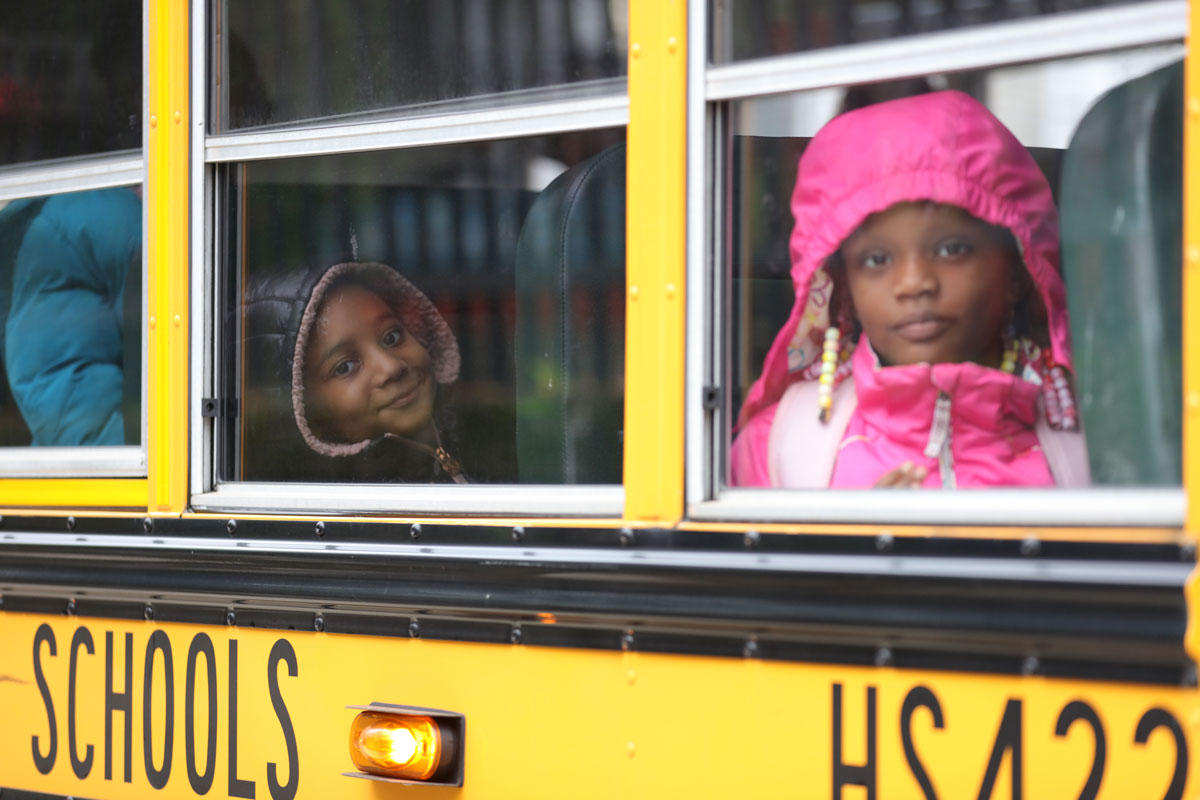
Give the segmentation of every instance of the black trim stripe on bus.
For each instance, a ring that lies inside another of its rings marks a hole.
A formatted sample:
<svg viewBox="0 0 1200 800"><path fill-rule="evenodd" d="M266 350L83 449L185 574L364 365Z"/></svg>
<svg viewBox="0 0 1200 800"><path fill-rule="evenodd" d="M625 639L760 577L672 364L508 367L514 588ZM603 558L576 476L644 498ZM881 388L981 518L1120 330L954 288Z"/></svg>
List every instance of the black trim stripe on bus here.
<svg viewBox="0 0 1200 800"><path fill-rule="evenodd" d="M177 519L152 521L80 518L69 526L60 518L6 517L0 530L0 592L5 610L282 629L555 647L575 647L799 661L1123 680L1169 684L1194 683L1195 672L1182 647L1187 608L1182 589L1191 566L1191 551L1173 546L835 536L747 535L744 531L712 532L640 531L421 524L416 539L409 524L314 521Z"/></svg>

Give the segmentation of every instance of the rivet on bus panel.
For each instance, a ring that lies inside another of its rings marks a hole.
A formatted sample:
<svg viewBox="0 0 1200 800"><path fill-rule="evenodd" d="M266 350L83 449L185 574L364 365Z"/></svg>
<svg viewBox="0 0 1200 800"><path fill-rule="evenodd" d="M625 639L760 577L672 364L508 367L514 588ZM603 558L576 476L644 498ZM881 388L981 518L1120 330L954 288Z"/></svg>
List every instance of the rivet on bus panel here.
<svg viewBox="0 0 1200 800"><path fill-rule="evenodd" d="M636 301L639 296L639 288L635 285L629 287L629 293L631 301Z"/></svg>
<svg viewBox="0 0 1200 800"><path fill-rule="evenodd" d="M666 296L669 298L674 298L676 291L676 287L674 283L668 283L665 288L666 292Z"/></svg>
<svg viewBox="0 0 1200 800"><path fill-rule="evenodd" d="M1193 97L1188 100L1187 107L1190 114L1194 116L1200 116L1200 98Z"/></svg>
<svg viewBox="0 0 1200 800"><path fill-rule="evenodd" d="M1200 410L1200 392L1190 391L1187 395L1187 404L1190 411L1195 411Z"/></svg>
<svg viewBox="0 0 1200 800"><path fill-rule="evenodd" d="M676 37L673 36L668 38L667 45L669 53L676 53L678 46L678 41Z"/></svg>
<svg viewBox="0 0 1200 800"><path fill-rule="evenodd" d="M175 314L173 321L175 326L178 327L181 325L181 315Z"/></svg>
<svg viewBox="0 0 1200 800"><path fill-rule="evenodd" d="M155 330L157 322L156 317L152 315L149 320L149 327Z"/></svg>
<svg viewBox="0 0 1200 800"><path fill-rule="evenodd" d="M176 124L181 123L182 115L180 111L176 110L174 113L174 120Z"/></svg>
<svg viewBox="0 0 1200 800"><path fill-rule="evenodd" d="M150 128L157 128L157 115L151 115L150 120Z"/></svg>
<svg viewBox="0 0 1200 800"><path fill-rule="evenodd" d="M349 741L351 760L364 773L396 780L461 785L461 760L462 716L434 710L371 703L352 723Z"/></svg>
<svg viewBox="0 0 1200 800"><path fill-rule="evenodd" d="M636 745L634 741L628 742L626 747L627 753L629 758L634 758L636 754Z"/></svg>
<svg viewBox="0 0 1200 800"><path fill-rule="evenodd" d="M640 57L641 53L641 48L639 43L633 43L630 48L630 51L632 58L636 59Z"/></svg>

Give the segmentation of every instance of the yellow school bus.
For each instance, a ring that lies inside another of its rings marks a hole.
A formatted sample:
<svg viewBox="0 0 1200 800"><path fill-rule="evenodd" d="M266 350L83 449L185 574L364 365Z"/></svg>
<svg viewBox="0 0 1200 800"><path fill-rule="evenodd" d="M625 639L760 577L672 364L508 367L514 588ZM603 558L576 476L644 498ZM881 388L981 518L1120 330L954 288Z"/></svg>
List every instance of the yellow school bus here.
<svg viewBox="0 0 1200 800"><path fill-rule="evenodd" d="M856 0L786 3L739 0L111 0L61 0L6 10L0 23L0 604L0 797L175 798L479 797L1188 798L1200 793L1194 575L1200 497L1200 74L1189 48L1200 6L1183 0ZM731 485L728 455L739 408L790 305L788 198L807 139L845 109L950 87L978 98L1030 149L1056 194L1092 488L929 491L748 489ZM451 333L454 373L438 390L438 446L383 443L349 455L311 445L299 353L307 275L335 264L383 264L404 276Z"/></svg>

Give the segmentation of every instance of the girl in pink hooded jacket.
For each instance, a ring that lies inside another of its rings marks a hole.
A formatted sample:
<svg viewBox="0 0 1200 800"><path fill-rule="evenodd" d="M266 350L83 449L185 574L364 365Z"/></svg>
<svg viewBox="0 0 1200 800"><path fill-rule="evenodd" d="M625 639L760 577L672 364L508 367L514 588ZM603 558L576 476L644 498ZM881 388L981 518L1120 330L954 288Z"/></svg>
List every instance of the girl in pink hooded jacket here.
<svg viewBox="0 0 1200 800"><path fill-rule="evenodd" d="M1065 292L1058 268L1058 221L1049 185L1031 155L987 109L964 93L947 91L873 105L836 117L813 138L800 160L792 204L795 225L790 244L795 297L792 313L768 352L762 375L748 393L730 458L733 485L795 488L1081 486L1090 483L1087 454L1070 385L1071 356Z"/></svg>

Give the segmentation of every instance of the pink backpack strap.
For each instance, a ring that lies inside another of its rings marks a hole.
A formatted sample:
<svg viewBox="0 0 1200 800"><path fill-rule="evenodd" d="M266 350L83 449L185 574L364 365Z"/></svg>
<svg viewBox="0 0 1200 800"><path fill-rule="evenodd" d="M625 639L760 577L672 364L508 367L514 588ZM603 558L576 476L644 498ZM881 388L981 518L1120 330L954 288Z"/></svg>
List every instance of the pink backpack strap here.
<svg viewBox="0 0 1200 800"><path fill-rule="evenodd" d="M852 378L848 378L834 390L831 419L824 425L818 418L818 381L796 381L788 387L778 405L768 441L768 468L771 486L782 488L825 488L829 486L840 445L856 407L856 398Z"/></svg>
<svg viewBox="0 0 1200 800"><path fill-rule="evenodd" d="M1091 485L1090 467L1085 436L1082 430L1070 431L1056 430L1050 426L1040 407L1034 429L1056 486L1062 488L1083 488Z"/></svg>

